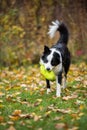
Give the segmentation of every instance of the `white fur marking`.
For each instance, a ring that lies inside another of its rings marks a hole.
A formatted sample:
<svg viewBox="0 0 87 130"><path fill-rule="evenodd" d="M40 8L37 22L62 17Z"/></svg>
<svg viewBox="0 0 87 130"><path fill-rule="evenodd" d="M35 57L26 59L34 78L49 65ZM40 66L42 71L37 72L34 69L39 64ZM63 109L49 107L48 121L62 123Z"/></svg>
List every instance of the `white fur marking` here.
<svg viewBox="0 0 87 130"><path fill-rule="evenodd" d="M52 24L54 24L49 26L49 30L48 35L49 33L50 38L53 38L55 34L55 33L59 27L60 24L58 20L57 20L54 22L53 20Z"/></svg>
<svg viewBox="0 0 87 130"><path fill-rule="evenodd" d="M66 77L64 75L63 80L63 84L62 88L65 89L66 87Z"/></svg>
<svg viewBox="0 0 87 130"><path fill-rule="evenodd" d="M59 97L61 96L61 88L60 84L57 84L56 92L56 96Z"/></svg>
<svg viewBox="0 0 87 130"><path fill-rule="evenodd" d="M59 83L58 82L58 77L56 77L56 85L57 83L56 92L56 96L59 97L61 96L61 87Z"/></svg>
<svg viewBox="0 0 87 130"><path fill-rule="evenodd" d="M47 88L47 93L48 95L51 91L50 88Z"/></svg>

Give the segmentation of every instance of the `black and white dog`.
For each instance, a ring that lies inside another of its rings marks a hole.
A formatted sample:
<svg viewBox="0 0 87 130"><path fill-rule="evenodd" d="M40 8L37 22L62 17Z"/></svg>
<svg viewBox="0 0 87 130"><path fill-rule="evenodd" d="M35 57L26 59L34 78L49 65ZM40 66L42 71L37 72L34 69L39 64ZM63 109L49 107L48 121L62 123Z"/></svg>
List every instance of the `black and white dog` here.
<svg viewBox="0 0 87 130"><path fill-rule="evenodd" d="M56 96L59 97L61 96L61 89L62 77L62 73L64 76L63 81L63 85L62 87L65 88L66 86L66 82L67 74L69 69L70 63L70 53L67 47L68 39L69 35L68 30L64 23L60 22L57 19L56 21L51 23L53 24L49 26L49 31L48 33L51 38L53 38L55 34L56 31L59 31L60 35L60 37L57 43L50 48L46 46L44 47L44 51L42 57L40 59L40 63L43 64L48 71L53 70L56 76L56 81L57 85L56 92ZM47 95L50 91L50 84L49 80L46 79L47 87Z"/></svg>

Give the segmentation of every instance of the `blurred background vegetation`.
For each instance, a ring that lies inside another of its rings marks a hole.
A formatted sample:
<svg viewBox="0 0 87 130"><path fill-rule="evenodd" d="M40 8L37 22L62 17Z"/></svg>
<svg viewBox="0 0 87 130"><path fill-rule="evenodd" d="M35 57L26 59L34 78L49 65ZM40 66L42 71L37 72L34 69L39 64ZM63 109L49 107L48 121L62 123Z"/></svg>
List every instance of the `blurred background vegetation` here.
<svg viewBox="0 0 87 130"><path fill-rule="evenodd" d="M16 66L32 64L37 63L39 62L39 58L43 50L43 46L46 45L50 46L56 42L60 34L56 34L55 38L52 40L50 40L47 34L48 30L48 25L52 23L50 22L57 19L62 21L65 22L69 29L70 36L69 43L70 44L68 44L72 54L72 57L79 58L79 60L82 56L84 60L85 59L87 58L87 0L74 0L76 1L70 0L0 0L0 65L3 66Z"/></svg>

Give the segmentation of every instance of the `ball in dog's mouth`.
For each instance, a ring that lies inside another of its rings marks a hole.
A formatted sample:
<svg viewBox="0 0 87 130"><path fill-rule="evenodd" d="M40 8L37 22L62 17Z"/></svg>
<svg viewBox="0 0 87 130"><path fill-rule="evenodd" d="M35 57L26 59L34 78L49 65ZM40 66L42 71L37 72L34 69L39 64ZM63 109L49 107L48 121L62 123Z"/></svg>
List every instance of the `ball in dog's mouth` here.
<svg viewBox="0 0 87 130"><path fill-rule="evenodd" d="M44 66L44 65L41 64L40 67L40 71L43 76L47 79L53 81L56 79L54 72L51 70L46 70Z"/></svg>

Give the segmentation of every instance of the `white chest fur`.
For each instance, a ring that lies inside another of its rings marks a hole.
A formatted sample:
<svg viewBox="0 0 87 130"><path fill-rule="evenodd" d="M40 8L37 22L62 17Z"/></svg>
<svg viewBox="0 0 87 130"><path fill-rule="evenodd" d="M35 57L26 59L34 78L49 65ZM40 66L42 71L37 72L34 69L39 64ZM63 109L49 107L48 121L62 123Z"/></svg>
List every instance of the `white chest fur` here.
<svg viewBox="0 0 87 130"><path fill-rule="evenodd" d="M55 74L55 75L59 75L58 74L62 69L62 63L60 63L60 64L53 68L53 70Z"/></svg>

